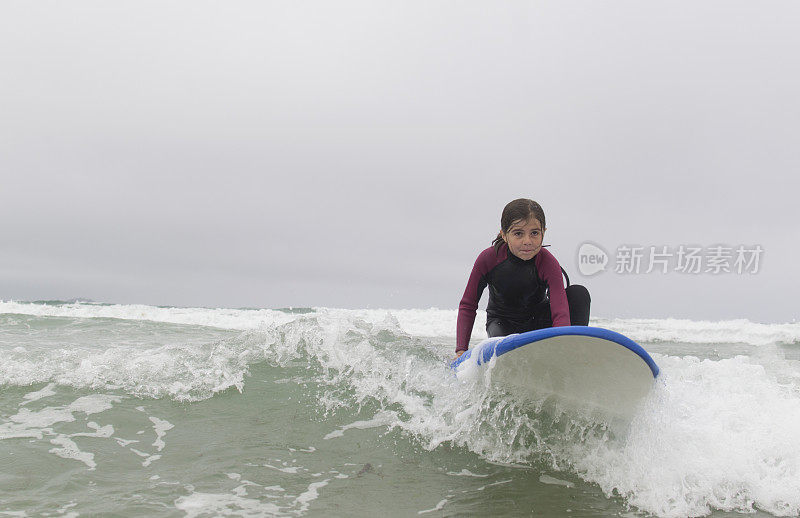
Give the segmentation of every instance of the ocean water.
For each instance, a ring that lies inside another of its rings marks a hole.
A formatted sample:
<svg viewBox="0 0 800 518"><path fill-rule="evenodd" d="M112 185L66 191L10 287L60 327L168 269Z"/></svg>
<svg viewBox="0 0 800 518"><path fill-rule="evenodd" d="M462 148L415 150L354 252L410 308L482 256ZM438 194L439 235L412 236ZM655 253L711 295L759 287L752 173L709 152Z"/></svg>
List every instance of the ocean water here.
<svg viewBox="0 0 800 518"><path fill-rule="evenodd" d="M648 349L662 373L630 423L613 428L600 417L568 413L544 401L525 401L506 391L488 375L467 382L456 380L446 365L454 350L455 310L207 309L55 302L0 302L0 516L249 516L714 516L798 516L800 512L800 323L762 324L742 320L707 322L667 319L594 319L591 324L622 332ZM485 337L480 314L473 343Z"/></svg>

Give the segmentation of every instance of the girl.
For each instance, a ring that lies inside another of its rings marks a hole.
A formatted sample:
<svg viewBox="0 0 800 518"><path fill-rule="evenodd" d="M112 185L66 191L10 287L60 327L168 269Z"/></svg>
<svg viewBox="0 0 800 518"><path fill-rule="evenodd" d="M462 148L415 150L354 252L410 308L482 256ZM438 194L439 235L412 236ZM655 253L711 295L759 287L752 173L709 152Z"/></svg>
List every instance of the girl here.
<svg viewBox="0 0 800 518"><path fill-rule="evenodd" d="M506 204L501 217L501 230L490 247L481 252L474 265L458 310L456 358L467 351L479 300L485 288L489 287L486 330L489 337L502 336L555 326L588 325L590 301L588 290L579 284L564 288L561 268L555 257L543 248L542 241L546 229L544 211L537 202L527 199L518 199Z"/></svg>

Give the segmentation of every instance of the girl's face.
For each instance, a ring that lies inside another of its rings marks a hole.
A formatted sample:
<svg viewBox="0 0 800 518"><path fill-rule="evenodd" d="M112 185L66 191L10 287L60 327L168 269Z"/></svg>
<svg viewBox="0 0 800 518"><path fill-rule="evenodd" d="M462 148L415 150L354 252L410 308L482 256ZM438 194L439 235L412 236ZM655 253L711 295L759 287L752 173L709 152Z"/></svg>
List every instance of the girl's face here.
<svg viewBox="0 0 800 518"><path fill-rule="evenodd" d="M507 232L501 232L501 235L508 245L510 252L517 257L523 260L529 260L536 256L541 249L544 231L538 219L531 217L527 220L520 220L513 223Z"/></svg>

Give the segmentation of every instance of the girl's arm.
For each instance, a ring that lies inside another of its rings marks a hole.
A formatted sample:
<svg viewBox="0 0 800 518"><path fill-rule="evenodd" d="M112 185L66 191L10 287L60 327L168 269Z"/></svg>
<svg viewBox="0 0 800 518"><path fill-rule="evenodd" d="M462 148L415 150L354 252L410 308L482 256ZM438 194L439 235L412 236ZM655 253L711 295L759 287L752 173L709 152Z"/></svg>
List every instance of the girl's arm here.
<svg viewBox="0 0 800 518"><path fill-rule="evenodd" d="M464 293L459 306L457 321L456 340L457 338L456 354L467 350L475 319L479 300L487 284L485 276L491 268L490 267L496 260L497 253L490 247L483 251L478 257L475 262Z"/></svg>
<svg viewBox="0 0 800 518"><path fill-rule="evenodd" d="M568 302L563 282L562 274L560 265L556 258L546 249L542 249L537 255L538 262L537 267L544 281L548 284L550 301L551 317L554 327L567 326L571 324Z"/></svg>

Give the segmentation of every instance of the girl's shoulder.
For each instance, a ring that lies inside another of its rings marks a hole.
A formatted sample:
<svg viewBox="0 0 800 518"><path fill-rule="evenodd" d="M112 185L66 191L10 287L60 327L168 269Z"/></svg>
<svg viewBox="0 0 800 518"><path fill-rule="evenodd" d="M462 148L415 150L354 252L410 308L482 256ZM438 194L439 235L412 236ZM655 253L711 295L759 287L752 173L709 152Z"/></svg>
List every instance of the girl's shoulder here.
<svg viewBox="0 0 800 518"><path fill-rule="evenodd" d="M560 264L554 255L550 251L543 247L536 256L537 262L537 267L545 267L549 266L558 268L560 272Z"/></svg>
<svg viewBox="0 0 800 518"><path fill-rule="evenodd" d="M493 268L499 263L506 259L508 254L508 250L507 245L502 244L498 247L491 246L481 251L477 258L475 264L483 270L487 272Z"/></svg>
<svg viewBox="0 0 800 518"><path fill-rule="evenodd" d="M507 257L508 253L508 249L507 244L503 243L496 247L493 245L481 251L478 257L495 258L503 258Z"/></svg>

